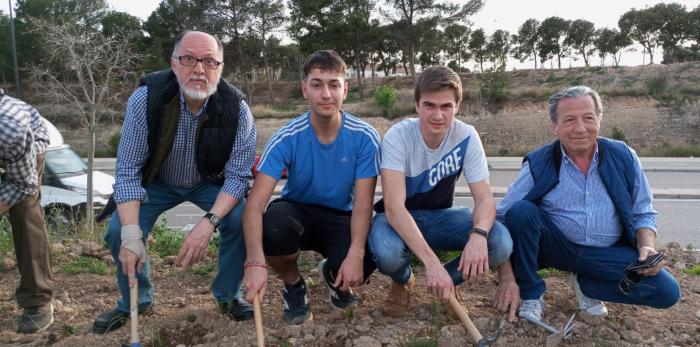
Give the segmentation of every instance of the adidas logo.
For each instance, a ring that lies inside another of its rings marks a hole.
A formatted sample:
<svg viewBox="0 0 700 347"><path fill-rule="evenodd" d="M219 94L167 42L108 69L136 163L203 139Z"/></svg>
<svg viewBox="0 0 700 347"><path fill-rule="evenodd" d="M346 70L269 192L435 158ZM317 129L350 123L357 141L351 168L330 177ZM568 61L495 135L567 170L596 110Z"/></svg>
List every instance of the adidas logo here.
<svg viewBox="0 0 700 347"><path fill-rule="evenodd" d="M344 164L349 162L349 159L345 156L343 156L340 161L340 163Z"/></svg>

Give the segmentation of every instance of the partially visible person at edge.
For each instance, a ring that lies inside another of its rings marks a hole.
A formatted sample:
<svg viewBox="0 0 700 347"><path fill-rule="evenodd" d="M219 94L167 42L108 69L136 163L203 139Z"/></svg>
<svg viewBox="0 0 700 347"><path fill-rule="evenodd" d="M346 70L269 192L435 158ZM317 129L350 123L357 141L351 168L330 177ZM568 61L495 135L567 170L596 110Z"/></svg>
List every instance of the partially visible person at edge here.
<svg viewBox="0 0 700 347"><path fill-rule="evenodd" d="M508 231L501 223L495 221L495 201L491 191L486 158L479 135L474 127L455 118L462 98L462 85L459 76L448 67L434 66L424 70L416 83L414 97L418 118L404 120L392 126L386 134L382 143L381 180L384 198L375 205L376 216L373 221L369 238L369 246L378 269L393 280L384 308L386 315L403 316L410 306L410 297L415 281L410 264L411 252L425 265L426 286L443 301L458 293L455 287L465 281L482 281L489 268L498 270L499 284L495 297L496 308L508 313L509 320L514 320L519 301L518 290L509 260L512 244ZM455 186L460 174L464 176L474 199L474 209L453 205ZM460 256L443 265L435 251L462 251Z"/></svg>
<svg viewBox="0 0 700 347"><path fill-rule="evenodd" d="M497 208L497 219L505 221L513 240L513 267L523 301L519 310L519 316L537 320L543 319L545 283L536 272L540 268L549 267L569 272L568 278L583 314L591 316L604 317L609 313L603 301L661 308L672 307L680 298L679 284L660 263L654 267L637 271L626 271L627 266L657 253L655 248L657 212L653 209L651 190L635 151L622 142L599 136L603 112L601 100L597 92L586 86L576 86L558 92L549 98L549 117L557 140L526 155L520 173Z"/></svg>
<svg viewBox="0 0 700 347"><path fill-rule="evenodd" d="M36 109L21 101L7 95L0 88L0 217L7 214L11 225L18 270L20 274L20 282L15 294L19 306L23 309L18 328L19 333L34 333L43 331L49 328L54 320L53 314L52 291L53 282L48 239L44 219L44 213L40 203L40 187L44 166L44 152L49 143L47 129Z"/></svg>
<svg viewBox="0 0 700 347"><path fill-rule="evenodd" d="M248 178L254 158L256 135L255 123L243 94L221 78L223 66L223 45L217 38L203 32L187 31L176 37L170 69L152 73L142 78L141 86L129 98L117 156L115 191L113 197L118 209L111 218L105 238L117 265L116 275L121 295L116 307L103 313L94 321L93 328L96 333L105 333L121 327L128 318L130 288L137 280L139 314L150 313L153 306L153 286L149 277L149 265L145 241L158 217L164 212L187 200L206 212L186 237L174 263L185 268L201 260L207 252L210 239L215 232L220 231L220 244L218 258L218 272L212 284L212 290L222 312L235 320L252 319L252 306L242 298L241 283L245 253L241 222L246 193L249 187Z"/></svg>
<svg viewBox="0 0 700 347"><path fill-rule="evenodd" d="M329 291L331 307L345 310L359 301L350 288L365 282L375 267L365 246L372 216L372 208L379 163L379 135L373 127L353 115L340 110L348 92L345 61L333 51L321 50L308 56L303 66L302 92L309 104L310 110L280 128L269 140L261 158L257 175L244 214L243 220L247 252L244 281L248 301L258 294L263 297L267 289L268 273L265 260L283 280L284 319L291 324L300 324L314 317L309 309L307 286L297 267L297 259L302 250L313 250L325 257L319 264L319 274ZM288 168L288 178L280 198L268 203L284 167Z"/></svg>

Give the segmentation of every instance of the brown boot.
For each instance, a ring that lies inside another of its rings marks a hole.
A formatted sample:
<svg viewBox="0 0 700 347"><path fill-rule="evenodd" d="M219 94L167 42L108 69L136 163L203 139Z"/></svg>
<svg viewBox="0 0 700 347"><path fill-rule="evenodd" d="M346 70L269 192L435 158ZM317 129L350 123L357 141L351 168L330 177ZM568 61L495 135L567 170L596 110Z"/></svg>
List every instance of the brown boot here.
<svg viewBox="0 0 700 347"><path fill-rule="evenodd" d="M415 283L415 278L412 272L406 285L394 282L390 288L384 308L384 314L393 317L401 317L405 315L410 306L410 299L411 291Z"/></svg>

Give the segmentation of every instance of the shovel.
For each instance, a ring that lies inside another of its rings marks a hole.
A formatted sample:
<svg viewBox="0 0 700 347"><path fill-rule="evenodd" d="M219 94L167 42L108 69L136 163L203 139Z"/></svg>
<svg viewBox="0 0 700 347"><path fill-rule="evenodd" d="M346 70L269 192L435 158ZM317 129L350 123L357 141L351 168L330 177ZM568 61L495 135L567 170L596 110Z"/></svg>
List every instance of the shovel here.
<svg viewBox="0 0 700 347"><path fill-rule="evenodd" d="M547 335L545 347L554 347L560 344L564 340L571 336L574 325L574 319L577 313L574 313L569 320L565 326L560 330L544 322L538 320L532 319L526 316L522 317L539 327L551 333L548 337Z"/></svg>
<svg viewBox="0 0 700 347"><path fill-rule="evenodd" d="M260 298L259 294L255 294L253 299L254 313L254 318L256 331L257 343L258 347L264 347L265 345L263 327Z"/></svg>
<svg viewBox="0 0 700 347"><path fill-rule="evenodd" d="M472 340L472 341L476 346L481 347L488 346L492 340L483 338L481 334L471 320L466 309L459 302L452 293L449 298L449 305L452 311L456 313Z"/></svg>
<svg viewBox="0 0 700 347"><path fill-rule="evenodd" d="M136 280L133 285L130 289L130 336L128 344L122 344L122 347L142 347L139 337L138 326L138 283Z"/></svg>

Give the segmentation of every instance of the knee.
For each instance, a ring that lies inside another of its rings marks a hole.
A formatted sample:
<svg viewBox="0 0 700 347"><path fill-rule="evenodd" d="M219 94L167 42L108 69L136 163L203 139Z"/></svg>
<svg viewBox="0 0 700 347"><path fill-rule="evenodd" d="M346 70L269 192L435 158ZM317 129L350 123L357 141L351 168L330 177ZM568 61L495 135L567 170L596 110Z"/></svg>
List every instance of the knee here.
<svg viewBox="0 0 700 347"><path fill-rule="evenodd" d="M491 269L495 268L507 261L511 256L513 248L513 241L506 227L502 224L496 221L490 232L488 241L489 255L489 265Z"/></svg>
<svg viewBox="0 0 700 347"><path fill-rule="evenodd" d="M517 230L519 230L528 225L532 224L532 217L539 214L539 208L532 202L525 200L520 200L513 204L506 214L505 219L508 230L512 233Z"/></svg>
<svg viewBox="0 0 700 347"><path fill-rule="evenodd" d="M666 270L662 269L657 275L657 282L656 299L652 306L656 308L663 309L672 307L680 300L681 294L680 286L677 280Z"/></svg>

